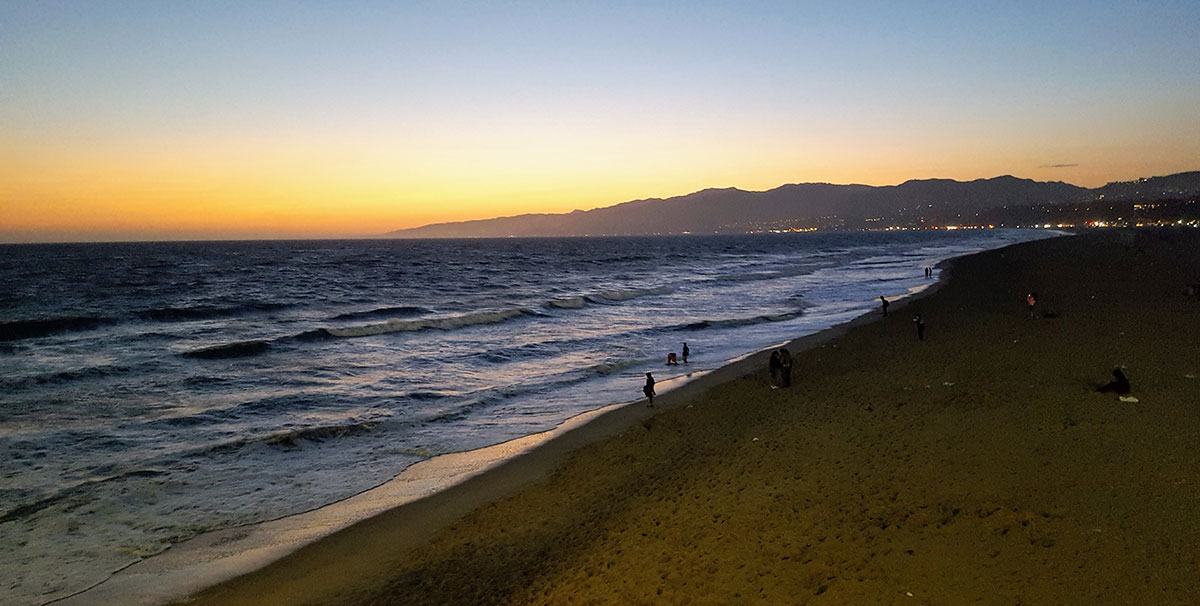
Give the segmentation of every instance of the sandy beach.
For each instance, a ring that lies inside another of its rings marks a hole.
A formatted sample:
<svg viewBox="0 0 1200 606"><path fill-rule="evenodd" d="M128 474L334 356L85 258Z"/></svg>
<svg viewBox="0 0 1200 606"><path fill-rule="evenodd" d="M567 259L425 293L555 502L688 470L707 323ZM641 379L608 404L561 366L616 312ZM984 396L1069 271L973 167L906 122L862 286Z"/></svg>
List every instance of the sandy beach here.
<svg viewBox="0 0 1200 606"><path fill-rule="evenodd" d="M655 408L635 404L612 412L445 492L381 514L301 549L260 571L207 590L187 604L965 604L1180 604L1200 602L1200 319L1200 301L1185 288L1200 281L1200 235L1193 230L1090 233L1017 245L956 260L936 293L793 344L793 387L771 390L763 352L657 398ZM1134 402L1096 391L1118 365L1129 376ZM918 342L913 318L919 312L928 328ZM1032 315L1024 297L1039 293Z"/></svg>

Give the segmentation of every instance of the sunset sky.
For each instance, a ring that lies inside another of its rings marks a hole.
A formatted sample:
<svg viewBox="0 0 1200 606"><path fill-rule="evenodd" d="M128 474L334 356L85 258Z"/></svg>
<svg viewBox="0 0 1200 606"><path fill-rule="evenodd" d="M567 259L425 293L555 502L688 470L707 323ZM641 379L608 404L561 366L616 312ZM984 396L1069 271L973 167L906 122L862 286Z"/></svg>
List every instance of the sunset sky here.
<svg viewBox="0 0 1200 606"><path fill-rule="evenodd" d="M97 2L0 0L0 241L197 239L360 236L436 222L592 208L640 198L676 196L712 186L762 190L797 182L894 184L915 178L977 179L1005 174L1088 186L1200 168L1200 1L1171 2L504 2Z"/></svg>

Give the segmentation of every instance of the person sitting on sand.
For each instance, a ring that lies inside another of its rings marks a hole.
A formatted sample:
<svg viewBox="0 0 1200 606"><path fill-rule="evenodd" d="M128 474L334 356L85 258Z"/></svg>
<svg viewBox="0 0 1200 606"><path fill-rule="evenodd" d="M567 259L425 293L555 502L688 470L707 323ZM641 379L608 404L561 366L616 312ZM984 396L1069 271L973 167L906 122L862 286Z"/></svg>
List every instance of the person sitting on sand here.
<svg viewBox="0 0 1200 606"><path fill-rule="evenodd" d="M771 388L776 390L779 386L780 376L782 369L781 357L779 351L776 350L771 353L768 367L769 367L771 382Z"/></svg>
<svg viewBox="0 0 1200 606"><path fill-rule="evenodd" d="M781 348L779 351L781 369L780 370L780 383L781 387L790 387L791 382L792 359L789 351L785 348Z"/></svg>
<svg viewBox="0 0 1200 606"><path fill-rule="evenodd" d="M645 373L646 378L646 382L643 388L643 392L648 399L648 406L652 406L655 393L654 387L655 381L651 373Z"/></svg>
<svg viewBox="0 0 1200 606"><path fill-rule="evenodd" d="M670 352L667 356L666 364L669 366L677 365L679 364L677 358L676 354L674 352Z"/></svg>
<svg viewBox="0 0 1200 606"><path fill-rule="evenodd" d="M1101 393L1115 393L1121 395L1125 395L1131 393L1131 386L1129 381L1119 367L1113 369L1112 374L1114 379L1108 383L1097 388L1097 391Z"/></svg>

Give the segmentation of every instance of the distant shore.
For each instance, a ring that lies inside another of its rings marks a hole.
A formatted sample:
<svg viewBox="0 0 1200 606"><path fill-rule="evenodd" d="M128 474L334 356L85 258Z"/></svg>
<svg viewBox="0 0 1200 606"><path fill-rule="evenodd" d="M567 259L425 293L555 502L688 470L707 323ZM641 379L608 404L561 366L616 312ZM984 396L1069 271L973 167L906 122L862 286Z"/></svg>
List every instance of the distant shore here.
<svg viewBox="0 0 1200 606"><path fill-rule="evenodd" d="M1192 231L1104 232L1028 243L957 259L944 287L877 322L861 322L796 344L793 388L770 390L761 353L656 399L656 407L627 406L453 489L359 523L253 574L208 590L187 603L223 604L776 603L895 603L911 596L923 603L1193 603L1200 599L1200 512L1194 495L1200 483L1200 455L1195 448L1200 424L1200 302L1186 289L1200 279L1200 234ZM1120 365L1133 383L1134 403L1094 391ZM919 312L928 326L925 342L917 341L911 317ZM1024 305L1027 291L1040 293L1033 318Z"/></svg>

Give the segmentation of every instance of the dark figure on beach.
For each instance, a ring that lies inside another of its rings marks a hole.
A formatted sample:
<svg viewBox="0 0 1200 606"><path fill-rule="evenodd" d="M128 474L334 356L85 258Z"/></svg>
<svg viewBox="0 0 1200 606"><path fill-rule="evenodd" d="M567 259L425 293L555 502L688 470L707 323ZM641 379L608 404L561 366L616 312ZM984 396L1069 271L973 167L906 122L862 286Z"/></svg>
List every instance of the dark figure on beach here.
<svg viewBox="0 0 1200 606"><path fill-rule="evenodd" d="M686 342L684 342L682 348L681 357L684 364L688 363L688 359L690 351L688 346Z"/></svg>
<svg viewBox="0 0 1200 606"><path fill-rule="evenodd" d="M1115 368L1112 372L1113 380L1097 389L1101 393L1115 393L1121 395L1125 395L1131 393L1131 386L1128 379L1119 368Z"/></svg>
<svg viewBox="0 0 1200 606"><path fill-rule="evenodd" d="M782 363L779 351L772 351L769 362L769 368L771 380L771 388L775 389L779 387L780 377L782 370Z"/></svg>
<svg viewBox="0 0 1200 606"><path fill-rule="evenodd" d="M924 341L925 325L923 320L919 314L916 314L913 320L916 326L918 339L920 341Z"/></svg>
<svg viewBox="0 0 1200 606"><path fill-rule="evenodd" d="M643 392L648 399L648 406L652 406L655 393L654 387L655 383L651 373L647 372L646 375L646 382L643 388Z"/></svg>
<svg viewBox="0 0 1200 606"><path fill-rule="evenodd" d="M791 382L792 359L789 351L785 348L781 348L779 351L781 369L780 370L780 387L790 387Z"/></svg>
<svg viewBox="0 0 1200 606"><path fill-rule="evenodd" d="M925 267L924 272L925 270L925 277L930 278L932 277L932 268L930 267Z"/></svg>
<svg viewBox="0 0 1200 606"><path fill-rule="evenodd" d="M1031 318L1035 317L1035 306L1037 297L1037 293L1029 293L1026 298L1029 315Z"/></svg>
<svg viewBox="0 0 1200 606"><path fill-rule="evenodd" d="M674 352L670 352L667 356L667 361L666 363L668 366L677 365L679 364L676 354Z"/></svg>
<svg viewBox="0 0 1200 606"><path fill-rule="evenodd" d="M888 308L890 303L884 296L880 296L882 313L883 316L886 317L888 312Z"/></svg>

